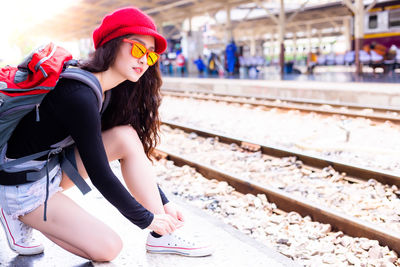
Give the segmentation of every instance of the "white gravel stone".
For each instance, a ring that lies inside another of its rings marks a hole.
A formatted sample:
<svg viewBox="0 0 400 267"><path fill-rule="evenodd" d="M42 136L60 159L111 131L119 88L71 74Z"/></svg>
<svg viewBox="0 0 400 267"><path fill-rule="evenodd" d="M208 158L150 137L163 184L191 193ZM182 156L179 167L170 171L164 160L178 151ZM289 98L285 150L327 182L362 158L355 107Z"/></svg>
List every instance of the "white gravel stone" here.
<svg viewBox="0 0 400 267"><path fill-rule="evenodd" d="M202 163L260 184L273 187L294 195L305 198L313 202L320 204L400 233L400 199L395 192L399 189L395 186L384 185L371 178L366 182L353 183L346 180L346 176L337 172L332 167L327 167L321 170L305 166L294 157L276 158L264 155L260 152L250 152L238 147L232 151L231 145L220 143L216 139L199 137L191 139L190 134L163 125L162 130L160 149L165 149L174 153L178 153L184 156ZM207 191L207 196L216 195L216 188Z"/></svg>
<svg viewBox="0 0 400 267"><path fill-rule="evenodd" d="M376 242L364 254L360 253L362 242L370 242L365 238L353 238L345 235L341 232L327 232L328 227L324 224L311 221L310 216L302 217L294 212L286 213L276 209L275 205L268 202L265 195L254 196L249 194L245 195L235 191L232 187L225 183L221 183L215 180L207 180L193 169L186 166L179 168L168 161L162 160L155 163L155 170L158 177L158 181L163 189L181 197L221 219L225 222L232 225L241 231L261 241L305 266L322 266L328 264L335 266L352 266L352 262L361 264L370 260L369 256L383 255L380 259L375 260L381 264L400 266L400 262L394 252L385 247L380 247ZM209 189L222 191L211 196L205 196Z"/></svg>
<svg viewBox="0 0 400 267"><path fill-rule="evenodd" d="M306 113L295 110L288 111L284 110L248 107L235 104L227 104L222 102L195 100L164 96L160 111L162 119L186 124L201 128L213 130L228 135L233 135L239 138L243 138L266 144L276 145L295 150L325 156L329 158L363 166L381 169L400 173L400 162L398 158L400 147L400 126L389 122L383 123L376 123L364 118L349 118L345 116L329 116L312 113Z"/></svg>

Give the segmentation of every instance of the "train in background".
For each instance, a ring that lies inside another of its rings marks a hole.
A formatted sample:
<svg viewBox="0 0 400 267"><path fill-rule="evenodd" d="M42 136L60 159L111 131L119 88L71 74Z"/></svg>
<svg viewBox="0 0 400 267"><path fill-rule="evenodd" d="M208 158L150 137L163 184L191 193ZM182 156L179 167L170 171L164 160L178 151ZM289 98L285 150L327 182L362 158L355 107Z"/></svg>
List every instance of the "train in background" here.
<svg viewBox="0 0 400 267"><path fill-rule="evenodd" d="M376 43L386 47L389 50L393 44L400 48L400 1L388 1L386 2L377 3L365 16L364 21L364 38L363 45L370 45Z"/></svg>
<svg viewBox="0 0 400 267"><path fill-rule="evenodd" d="M371 10L365 14L364 21L364 37L362 50L359 51L360 61L363 65L372 67L375 73L375 68L383 68L385 73L390 73L395 69L400 68L400 0L393 1L386 1L377 3ZM352 46L352 50L348 51L344 54L336 54L332 53L325 55L318 55L314 64L311 64L311 67L321 65L351 65L355 63L354 38L354 17L351 22L351 26L353 37Z"/></svg>

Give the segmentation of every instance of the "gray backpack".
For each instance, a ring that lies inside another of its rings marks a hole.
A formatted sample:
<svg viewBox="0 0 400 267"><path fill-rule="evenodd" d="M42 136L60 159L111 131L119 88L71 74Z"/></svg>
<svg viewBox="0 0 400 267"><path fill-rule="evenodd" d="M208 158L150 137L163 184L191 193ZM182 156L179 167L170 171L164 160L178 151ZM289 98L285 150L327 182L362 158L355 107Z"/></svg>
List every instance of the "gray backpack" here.
<svg viewBox="0 0 400 267"><path fill-rule="evenodd" d="M91 88L97 97L100 114L104 111L110 99L110 91L106 92L103 106L102 89L96 77L90 72L77 68L67 68L77 63L66 50L51 44L33 51L16 69L8 66L0 70L0 185L17 185L35 181L46 176L47 180L44 220L46 220L46 214L48 194L49 171L59 164L83 194L90 192L90 188L77 171L73 148L73 139L69 137L53 145L47 150L20 158L6 161L7 141L22 118L33 109L37 111L36 120L39 121L39 106L46 94L55 87L59 79L65 78L77 80L86 84ZM47 155L47 160L43 161L34 160Z"/></svg>

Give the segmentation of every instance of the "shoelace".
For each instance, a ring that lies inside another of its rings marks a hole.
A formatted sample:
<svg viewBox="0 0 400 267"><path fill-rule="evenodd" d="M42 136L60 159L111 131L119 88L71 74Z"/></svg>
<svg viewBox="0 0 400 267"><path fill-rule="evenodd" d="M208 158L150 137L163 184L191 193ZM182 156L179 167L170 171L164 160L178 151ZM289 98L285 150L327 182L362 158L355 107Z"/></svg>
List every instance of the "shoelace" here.
<svg viewBox="0 0 400 267"><path fill-rule="evenodd" d="M187 240L177 235L175 235L178 239L188 244L189 245L196 246L196 243L192 242L190 242Z"/></svg>
<svg viewBox="0 0 400 267"><path fill-rule="evenodd" d="M32 228L31 227L27 225L22 222L20 222L20 228L21 242L25 243L29 241L33 241L32 230Z"/></svg>

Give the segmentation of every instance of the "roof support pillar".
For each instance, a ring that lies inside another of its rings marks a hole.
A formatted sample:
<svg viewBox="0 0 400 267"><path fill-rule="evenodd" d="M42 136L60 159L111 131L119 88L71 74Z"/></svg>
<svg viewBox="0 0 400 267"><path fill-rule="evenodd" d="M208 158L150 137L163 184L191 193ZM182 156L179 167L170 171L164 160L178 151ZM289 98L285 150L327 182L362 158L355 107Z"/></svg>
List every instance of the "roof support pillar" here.
<svg viewBox="0 0 400 267"><path fill-rule="evenodd" d="M310 53L312 50L312 40L311 42L312 37L311 26L310 24L307 24L306 31L307 29L307 33L308 47L308 52Z"/></svg>
<svg viewBox="0 0 400 267"><path fill-rule="evenodd" d="M161 20L156 20L158 21L155 21L157 27L157 31L158 30L160 34L164 36L165 33L163 28L163 24Z"/></svg>
<svg viewBox="0 0 400 267"><path fill-rule="evenodd" d="M297 54L297 36L296 32L293 32L293 56L294 62L296 62Z"/></svg>
<svg viewBox="0 0 400 267"><path fill-rule="evenodd" d="M355 55L356 55L355 59L356 63L356 73L358 74L362 74L362 66L360 60L359 51L362 49L364 32L364 22L363 24L364 16L364 8L363 1L361 0L356 0L355 3L355 7L356 11L355 16L354 22L355 20Z"/></svg>
<svg viewBox="0 0 400 267"><path fill-rule="evenodd" d="M322 31L320 30L318 30L318 50L321 54L322 50L322 45L323 47L322 42Z"/></svg>
<svg viewBox="0 0 400 267"><path fill-rule="evenodd" d="M346 51L350 51L351 49L351 35L350 22L350 18L345 18L343 22L343 34L345 38L345 47Z"/></svg>
<svg viewBox="0 0 400 267"><path fill-rule="evenodd" d="M254 57L256 54L256 40L254 32L253 33L251 36L250 43L250 56Z"/></svg>
<svg viewBox="0 0 400 267"><path fill-rule="evenodd" d="M272 30L270 34L269 51L270 56L271 60L271 65L274 61L275 53L275 32Z"/></svg>
<svg viewBox="0 0 400 267"><path fill-rule="evenodd" d="M280 11L279 15L278 34L278 38L280 49L280 58L279 56L280 72L281 76L283 76L284 72L284 52L285 48L284 45L285 25L285 17L284 0L280 0Z"/></svg>
<svg viewBox="0 0 400 267"><path fill-rule="evenodd" d="M189 26L188 32L188 36L191 36L192 30L192 17L190 17L192 16L188 17L188 28Z"/></svg>
<svg viewBox="0 0 400 267"><path fill-rule="evenodd" d="M362 74L362 66L360 61L359 52L362 48L363 44L364 30L364 18L365 12L372 8L376 3L376 0L374 0L365 10L364 7L363 0L355 0L355 1L354 5L350 0L343 0L347 7L353 12L354 16L355 49L355 56L356 72L358 75Z"/></svg>
<svg viewBox="0 0 400 267"><path fill-rule="evenodd" d="M231 22L231 6L229 5L227 5L226 11L227 15L226 28L226 44L229 44L233 38L233 30Z"/></svg>

